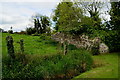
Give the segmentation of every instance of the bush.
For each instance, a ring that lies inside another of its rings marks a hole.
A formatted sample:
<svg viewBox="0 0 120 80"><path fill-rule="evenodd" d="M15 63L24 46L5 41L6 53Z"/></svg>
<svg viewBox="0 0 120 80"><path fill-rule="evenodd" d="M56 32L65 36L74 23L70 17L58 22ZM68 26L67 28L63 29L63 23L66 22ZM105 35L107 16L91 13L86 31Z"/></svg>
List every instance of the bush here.
<svg viewBox="0 0 120 80"><path fill-rule="evenodd" d="M119 34L114 31L109 31L109 35L105 35L105 39L104 40L105 44L107 44L109 48L109 51L112 52L119 52L120 50L120 39Z"/></svg>
<svg viewBox="0 0 120 80"><path fill-rule="evenodd" d="M8 33L13 34L13 30L8 30Z"/></svg>
<svg viewBox="0 0 120 80"><path fill-rule="evenodd" d="M91 50L92 55L96 55L100 54L99 49L99 44L97 44L93 46Z"/></svg>
<svg viewBox="0 0 120 80"><path fill-rule="evenodd" d="M36 31L33 35L32 33L32 36L40 36L40 33L39 35Z"/></svg>
<svg viewBox="0 0 120 80"><path fill-rule="evenodd" d="M91 69L93 61L89 52L84 50L73 50L71 51L66 55L65 56L61 54L57 54L51 55L40 56L36 55L36 56L33 55L29 56L31 55L27 56L30 58L27 58L28 62L26 65L24 65L17 60L12 64L7 64L9 63L8 59L3 60L3 78L44 78L42 79L49 78L70 78L74 76L75 74L79 74L80 73L88 70ZM75 73L73 75L71 72L71 71ZM10 66L12 67L9 67Z"/></svg>
<svg viewBox="0 0 120 80"><path fill-rule="evenodd" d="M29 35L34 34L36 32L35 28L29 27L31 28L26 28L26 33Z"/></svg>

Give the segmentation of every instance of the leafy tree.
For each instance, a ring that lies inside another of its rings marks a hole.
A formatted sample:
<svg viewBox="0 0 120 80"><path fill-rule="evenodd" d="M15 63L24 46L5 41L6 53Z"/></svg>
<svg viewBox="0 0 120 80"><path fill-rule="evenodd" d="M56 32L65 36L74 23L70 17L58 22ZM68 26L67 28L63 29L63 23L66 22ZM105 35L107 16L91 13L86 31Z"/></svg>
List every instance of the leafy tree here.
<svg viewBox="0 0 120 80"><path fill-rule="evenodd" d="M52 34L51 33L51 28L49 27L48 26L46 30L48 35Z"/></svg>
<svg viewBox="0 0 120 80"><path fill-rule="evenodd" d="M29 27L30 28L26 28L26 33L29 35L35 34L36 30L35 28Z"/></svg>
<svg viewBox="0 0 120 80"><path fill-rule="evenodd" d="M120 1L118 2L111 2L111 9L110 13L111 19L110 17L111 21L110 22L112 27L110 28L113 30L120 30L120 23L119 25L120 21Z"/></svg>
<svg viewBox="0 0 120 80"><path fill-rule="evenodd" d="M110 30L108 31L109 35L110 36L104 36L106 37L105 41L107 45L108 43L109 48L110 46L110 51L120 51L120 35L119 37L120 31L120 24L119 26L120 18L120 1L118 2L111 2L111 7L110 14L111 18L110 16L111 19L110 24Z"/></svg>
<svg viewBox="0 0 120 80"><path fill-rule="evenodd" d="M79 8L74 5L73 2L63 2L59 3L57 7L54 11L55 15L54 14L53 20L56 24L55 28L57 31L66 32L77 31L79 29L80 25L81 19L83 15L82 9Z"/></svg>
<svg viewBox="0 0 120 80"><path fill-rule="evenodd" d="M94 2L79 2L75 4L79 7L82 7L83 8L85 12L89 14L91 19L92 19L93 23L92 21L94 28L92 29L101 29L101 18L99 17L101 13L102 12L100 12L103 7L104 7L102 2L92 1Z"/></svg>
<svg viewBox="0 0 120 80"><path fill-rule="evenodd" d="M13 34L12 26L11 26L9 31L8 29L8 33Z"/></svg>
<svg viewBox="0 0 120 80"><path fill-rule="evenodd" d="M34 19L34 27L36 31L37 35L38 34L46 33L47 30L46 30L49 25L50 27L50 21L49 17L40 15L41 14L37 14L33 16L32 17L33 21Z"/></svg>
<svg viewBox="0 0 120 80"><path fill-rule="evenodd" d="M45 16L41 16L41 23L42 29L42 33L46 33L47 31L47 29L50 25L50 21L49 17Z"/></svg>

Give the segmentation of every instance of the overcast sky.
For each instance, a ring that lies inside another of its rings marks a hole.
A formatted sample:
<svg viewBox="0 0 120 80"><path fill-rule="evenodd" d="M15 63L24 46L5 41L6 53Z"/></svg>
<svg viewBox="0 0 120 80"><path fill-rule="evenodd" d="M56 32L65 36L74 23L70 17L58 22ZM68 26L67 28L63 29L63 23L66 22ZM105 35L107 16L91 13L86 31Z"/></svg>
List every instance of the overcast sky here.
<svg viewBox="0 0 120 80"><path fill-rule="evenodd" d="M24 29L30 25L32 25L30 20L31 16L35 14L36 13L41 13L39 14L45 15L49 17L50 17L57 4L60 2L56 0L57 1L51 0L53 1L45 0L28 0L30 1L26 0L24 3L24 0L18 0L20 1L15 0L11 0L11 2L6 0L7 1L2 1L0 4L0 28L4 29L5 30L9 30L12 25L14 31L17 31L26 30Z"/></svg>
<svg viewBox="0 0 120 80"><path fill-rule="evenodd" d="M57 5L60 1L61 0L0 0L0 28L4 29L5 30L9 30L12 25L14 31L19 31L24 30L31 25L33 25L30 20L31 16L35 14L35 13L39 13L43 15L45 15L49 17L51 16L53 11ZM109 16L105 16L104 14L104 17L108 17L109 20Z"/></svg>

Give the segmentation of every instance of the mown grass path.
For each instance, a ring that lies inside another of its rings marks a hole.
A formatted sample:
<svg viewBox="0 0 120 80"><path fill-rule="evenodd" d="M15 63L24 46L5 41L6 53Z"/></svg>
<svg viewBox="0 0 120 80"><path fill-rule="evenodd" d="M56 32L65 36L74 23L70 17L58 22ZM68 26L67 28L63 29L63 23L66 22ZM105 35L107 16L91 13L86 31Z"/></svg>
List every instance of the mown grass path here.
<svg viewBox="0 0 120 80"><path fill-rule="evenodd" d="M93 56L94 62L96 66L96 68L94 68L91 70L81 74L73 79L73 80L79 78L118 78L118 66L119 68L118 63L119 59L118 61L119 54L118 56L119 53L108 53L110 54L105 54L101 55Z"/></svg>

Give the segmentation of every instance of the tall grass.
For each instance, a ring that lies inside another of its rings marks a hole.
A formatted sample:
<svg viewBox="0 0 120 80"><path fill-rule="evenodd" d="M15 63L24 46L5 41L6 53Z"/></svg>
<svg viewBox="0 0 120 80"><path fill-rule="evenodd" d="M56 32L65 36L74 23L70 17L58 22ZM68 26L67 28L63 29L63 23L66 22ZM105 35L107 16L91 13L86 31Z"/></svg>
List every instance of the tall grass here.
<svg viewBox="0 0 120 80"><path fill-rule="evenodd" d="M74 50L70 51L67 55L58 54L46 55L43 56L37 55L30 54L32 55L26 55L25 63L26 61L25 65L23 60L23 62L19 60L13 60L15 61L11 63L9 59L5 58L4 60L3 58L3 78L44 78L42 79L49 78L70 78L74 76L75 75L88 70L91 69L92 63L93 63L90 53L84 50ZM84 64L86 65L83 65Z"/></svg>
<svg viewBox="0 0 120 80"><path fill-rule="evenodd" d="M3 43L2 47L3 53L2 51L3 56L2 63L2 73L3 78L12 78L10 79L17 78L21 79L24 78L40 78L44 79L49 78L49 79L54 78L70 78L77 74L81 73L90 69L91 69L92 64L93 62L90 54L88 51L81 49L80 50L75 47L76 46L70 45L68 47L68 51L67 55L63 55L63 54L60 50L60 53L57 49L58 42L54 42L54 41L50 39L50 36L43 36L45 35L37 36L22 35L16 34L10 34L4 33L2 39L3 39L2 42ZM10 35L12 36L14 40L15 52L16 59L15 60L11 60L7 55L6 44L5 37L7 36ZM21 38L25 39L24 40L24 44L25 50L24 54L22 54L21 55L19 46L21 46L18 43ZM64 47L60 48L63 49L63 48Z"/></svg>

